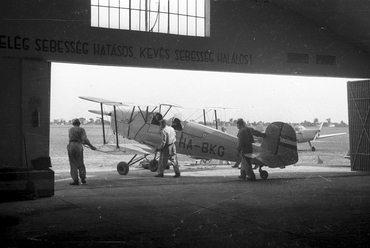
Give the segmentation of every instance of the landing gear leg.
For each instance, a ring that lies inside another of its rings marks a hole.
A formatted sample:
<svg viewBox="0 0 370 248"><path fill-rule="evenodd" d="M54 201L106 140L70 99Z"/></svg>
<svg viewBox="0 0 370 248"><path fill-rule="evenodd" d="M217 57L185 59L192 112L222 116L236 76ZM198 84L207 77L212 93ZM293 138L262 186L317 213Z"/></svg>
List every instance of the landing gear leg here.
<svg viewBox="0 0 370 248"><path fill-rule="evenodd" d="M125 162L121 162L117 164L117 171L120 175L124 175L128 174L129 170L129 166L138 162L146 158L149 154L143 154L143 155L136 158L137 155L134 155L132 159L127 163Z"/></svg>
<svg viewBox="0 0 370 248"><path fill-rule="evenodd" d="M314 146L313 147L310 141L308 143L311 149L311 151L315 151L316 150Z"/></svg>

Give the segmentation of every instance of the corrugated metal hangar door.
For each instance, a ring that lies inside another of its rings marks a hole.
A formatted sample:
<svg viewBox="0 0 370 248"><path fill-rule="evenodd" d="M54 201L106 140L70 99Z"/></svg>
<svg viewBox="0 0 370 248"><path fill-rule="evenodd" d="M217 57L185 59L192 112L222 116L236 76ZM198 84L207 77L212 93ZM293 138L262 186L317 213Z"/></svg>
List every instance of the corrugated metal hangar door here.
<svg viewBox="0 0 370 248"><path fill-rule="evenodd" d="M356 171L370 171L370 79L365 81L353 81L347 82L348 102L349 124L350 151L351 163L351 170Z"/></svg>

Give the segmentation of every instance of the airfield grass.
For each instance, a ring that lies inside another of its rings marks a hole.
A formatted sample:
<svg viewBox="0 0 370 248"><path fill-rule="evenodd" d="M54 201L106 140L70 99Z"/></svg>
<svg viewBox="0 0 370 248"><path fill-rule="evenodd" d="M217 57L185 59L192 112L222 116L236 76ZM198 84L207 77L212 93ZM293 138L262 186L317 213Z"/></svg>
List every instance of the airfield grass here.
<svg viewBox="0 0 370 248"><path fill-rule="evenodd" d="M317 148L315 152L311 151L308 143L302 143L298 144L298 150L299 160L296 166L350 166L350 161L344 158L349 149L349 134L317 140L311 144ZM69 171L69 166L67 150L68 138L68 131L71 126L65 125L50 125L50 155L52 164L52 168L55 172L64 171ZM124 161L128 162L133 156L112 155L94 151L88 148L84 148L84 159L86 167L89 171L98 170L116 170L117 163ZM103 144L102 131L102 127L98 125L82 125L86 132L91 143L96 146L100 146ZM348 132L348 128L332 128L324 127L321 131L321 135L335 133ZM185 155L178 154L178 159L181 166L188 166L197 162ZM231 126L226 129L228 133L236 136L237 132L237 127ZM216 165L220 164L220 160L211 160L205 165ZM115 136L108 136L107 141L115 144ZM129 143L135 141L130 141L120 138L119 143ZM318 156L324 162L318 165ZM138 163L130 167L140 167ZM152 155L147 158L152 158ZM182 170L186 168L182 167Z"/></svg>

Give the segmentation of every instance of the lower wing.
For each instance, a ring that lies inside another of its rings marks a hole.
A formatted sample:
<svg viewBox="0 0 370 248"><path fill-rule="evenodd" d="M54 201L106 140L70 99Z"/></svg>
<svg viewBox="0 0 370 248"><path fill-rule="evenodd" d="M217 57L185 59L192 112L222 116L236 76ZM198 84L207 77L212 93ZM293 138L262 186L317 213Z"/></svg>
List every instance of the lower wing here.
<svg viewBox="0 0 370 248"><path fill-rule="evenodd" d="M132 144L128 144L120 145L118 148L117 146L112 144L108 144L98 147L96 151L103 152L108 154L117 155L125 155L146 154L151 154L155 153L155 149L145 144L138 143L134 143Z"/></svg>
<svg viewBox="0 0 370 248"><path fill-rule="evenodd" d="M327 138L335 136L345 135L348 133L333 133L335 134L320 135L316 137L316 140L319 139Z"/></svg>

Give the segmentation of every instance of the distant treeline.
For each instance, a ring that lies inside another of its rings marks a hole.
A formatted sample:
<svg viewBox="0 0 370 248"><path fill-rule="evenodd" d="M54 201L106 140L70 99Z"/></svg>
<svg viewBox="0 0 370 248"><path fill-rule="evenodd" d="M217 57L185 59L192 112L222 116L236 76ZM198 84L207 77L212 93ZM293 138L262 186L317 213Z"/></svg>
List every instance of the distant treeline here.
<svg viewBox="0 0 370 248"><path fill-rule="evenodd" d="M97 118L97 119L90 118L88 119L81 117L79 119L82 125L100 125L102 124L101 119ZM302 122L298 123L289 123L292 125L301 125L307 127L314 127L319 126L321 122L320 123L316 117L313 122L307 121L306 120ZM342 121L339 123L333 122L332 123L330 119L327 119L323 126L326 127L330 126L331 127L348 127L348 124ZM231 118L227 123L227 121L223 121L219 119L218 120L217 122L218 126L236 126L237 119L235 119ZM72 125L72 120L56 119L55 119L49 123L52 125ZM266 126L270 124L270 122L266 122L258 121L260 122L253 121L255 122L246 121L248 125L256 126L263 125L261 126ZM206 125L211 126L215 126L216 122L214 120L210 122L206 122ZM110 121L108 120L104 120L104 124L109 125L110 125ZM199 122L197 123L204 124L204 122L203 122ZM191 120L189 121L193 121L195 120Z"/></svg>
<svg viewBox="0 0 370 248"><path fill-rule="evenodd" d="M98 118L94 120L93 118L85 119L87 118L81 117L79 119L82 125L101 125L102 123L101 119ZM55 119L49 123L52 125L72 125L72 123L73 119L66 121L68 120L62 119ZM108 120L104 120L104 124L110 124L110 121Z"/></svg>

